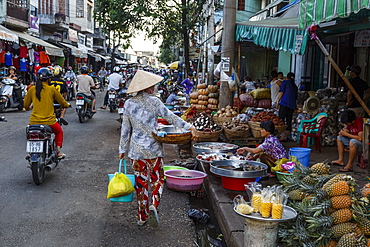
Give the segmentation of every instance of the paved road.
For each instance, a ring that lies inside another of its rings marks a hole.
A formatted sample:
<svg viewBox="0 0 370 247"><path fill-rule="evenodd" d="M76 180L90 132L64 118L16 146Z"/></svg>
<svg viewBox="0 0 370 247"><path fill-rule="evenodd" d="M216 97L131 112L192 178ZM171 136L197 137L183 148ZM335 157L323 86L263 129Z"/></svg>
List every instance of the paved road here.
<svg viewBox="0 0 370 247"><path fill-rule="evenodd" d="M119 114L99 109L93 118L86 123L80 124L74 109L68 109L67 118L70 124L64 127L65 137L64 146L62 150L67 156L53 172L47 173L43 184L36 186L33 181L25 159L25 127L28 122L29 112L8 112L3 114L9 122L0 122L0 140L1 145L0 168L0 247L15 246L19 247L68 246L80 247L92 246L195 246L195 229L193 223L187 216L187 212L190 208L188 194L169 191L166 187L159 211L161 223L159 228L154 229L147 225L140 227L136 225L136 199L131 203L112 203L106 198L107 182L107 174L115 172L118 164L117 157L119 135L117 118ZM98 106L100 106L105 93L98 92ZM132 172L131 166L128 171Z"/></svg>

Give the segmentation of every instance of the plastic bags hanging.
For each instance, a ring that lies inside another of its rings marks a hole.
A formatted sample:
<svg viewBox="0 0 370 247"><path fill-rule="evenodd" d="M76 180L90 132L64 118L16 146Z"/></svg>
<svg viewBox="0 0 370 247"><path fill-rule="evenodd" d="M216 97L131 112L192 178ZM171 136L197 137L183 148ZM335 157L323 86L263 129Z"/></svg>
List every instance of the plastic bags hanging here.
<svg viewBox="0 0 370 247"><path fill-rule="evenodd" d="M135 189L132 184L130 180L125 174L116 172L113 178L110 181L108 185L108 191L107 198L112 198L124 196L130 194L135 191Z"/></svg>

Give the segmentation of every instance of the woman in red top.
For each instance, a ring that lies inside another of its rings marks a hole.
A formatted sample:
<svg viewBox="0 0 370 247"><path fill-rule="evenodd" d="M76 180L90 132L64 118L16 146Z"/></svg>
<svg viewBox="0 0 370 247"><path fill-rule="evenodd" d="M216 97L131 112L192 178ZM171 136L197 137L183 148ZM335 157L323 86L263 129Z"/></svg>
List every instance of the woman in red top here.
<svg viewBox="0 0 370 247"><path fill-rule="evenodd" d="M342 114L340 121L347 126L341 130L337 139L337 146L339 158L331 163L333 165L345 166L338 171L345 172L353 172L353 163L357 152L363 152L362 144L363 124L363 119L360 117L356 117L355 111L349 110L345 110ZM349 147L349 159L347 165L345 165L344 160L344 153L345 147Z"/></svg>

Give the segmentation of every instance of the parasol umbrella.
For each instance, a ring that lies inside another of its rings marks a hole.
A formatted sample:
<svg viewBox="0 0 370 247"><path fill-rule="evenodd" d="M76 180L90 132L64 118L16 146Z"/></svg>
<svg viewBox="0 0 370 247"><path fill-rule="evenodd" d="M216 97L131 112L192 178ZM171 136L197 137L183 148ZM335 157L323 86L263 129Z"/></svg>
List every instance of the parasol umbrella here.
<svg viewBox="0 0 370 247"><path fill-rule="evenodd" d="M178 69L179 63L179 61L175 61L177 62L172 62L174 63L170 64L169 68L172 69Z"/></svg>

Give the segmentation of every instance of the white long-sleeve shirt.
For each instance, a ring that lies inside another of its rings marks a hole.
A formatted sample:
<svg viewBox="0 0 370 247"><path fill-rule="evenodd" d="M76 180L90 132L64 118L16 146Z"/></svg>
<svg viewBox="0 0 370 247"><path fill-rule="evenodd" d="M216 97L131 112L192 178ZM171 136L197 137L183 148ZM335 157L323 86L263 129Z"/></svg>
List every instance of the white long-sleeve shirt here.
<svg viewBox="0 0 370 247"><path fill-rule="evenodd" d="M125 102L119 148L119 153L125 153L128 148L128 157L135 160L144 159L153 159L159 157L163 157L164 155L162 144L154 139L152 133L157 133L157 121L158 117L162 117L172 125L188 130L190 129L191 125L171 112L157 97L150 96L149 94L140 91L138 94Z"/></svg>

